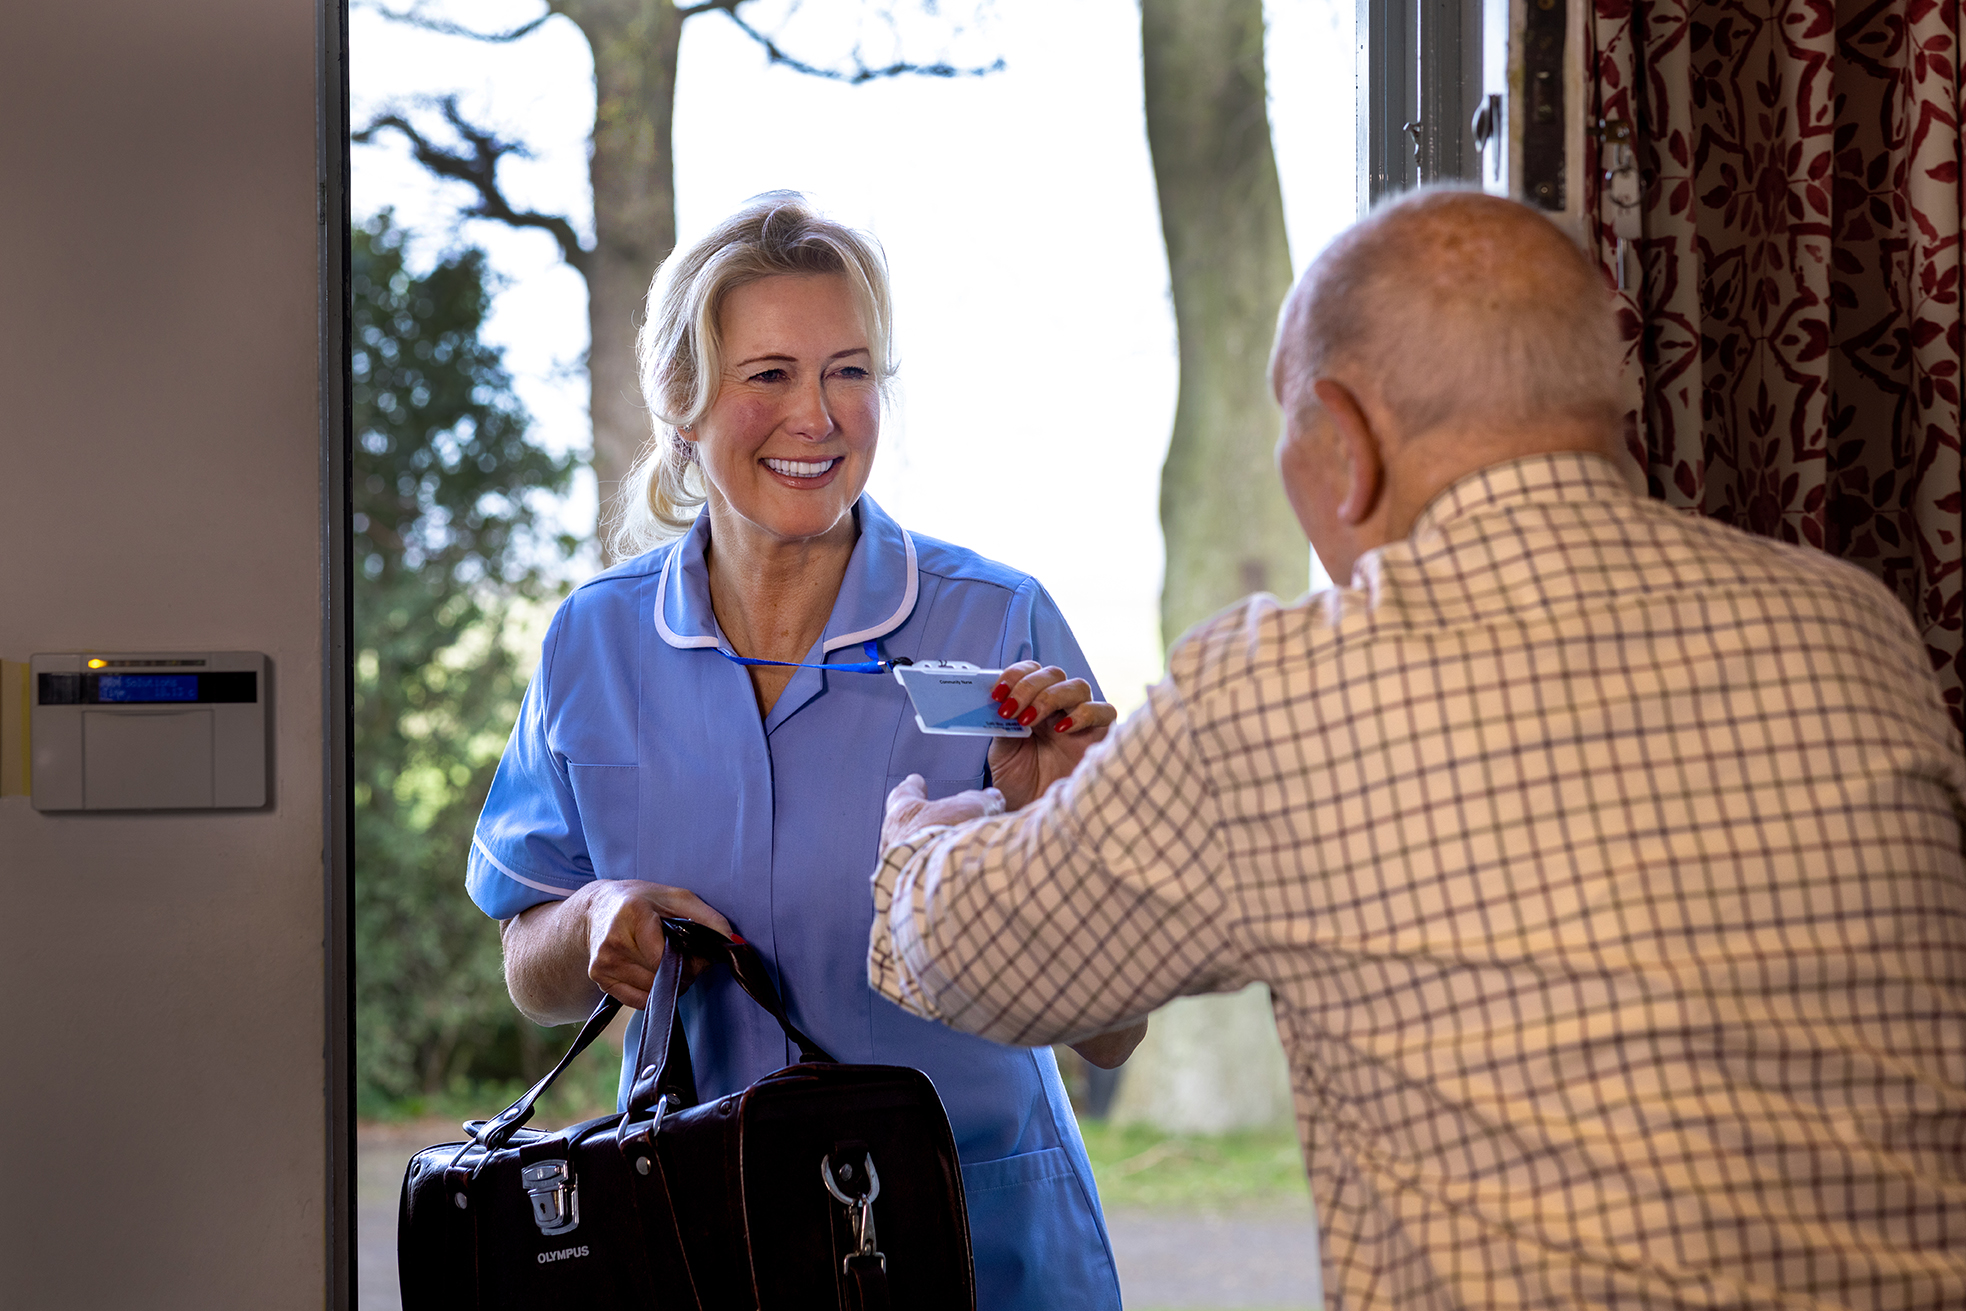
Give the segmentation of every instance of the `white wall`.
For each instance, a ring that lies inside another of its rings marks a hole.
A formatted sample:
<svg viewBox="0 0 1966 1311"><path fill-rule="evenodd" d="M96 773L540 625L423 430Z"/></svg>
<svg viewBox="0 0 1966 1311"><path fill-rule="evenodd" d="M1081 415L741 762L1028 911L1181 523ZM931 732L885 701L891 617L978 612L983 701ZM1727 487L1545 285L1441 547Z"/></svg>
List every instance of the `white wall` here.
<svg viewBox="0 0 1966 1311"><path fill-rule="evenodd" d="M0 658L74 649L253 649L271 656L272 801L263 811L195 814L38 814L22 796L0 800L0 1302L10 1308L319 1307L325 1284L322 688L317 280L316 7L313 0L69 0L9 5L0 51Z"/></svg>

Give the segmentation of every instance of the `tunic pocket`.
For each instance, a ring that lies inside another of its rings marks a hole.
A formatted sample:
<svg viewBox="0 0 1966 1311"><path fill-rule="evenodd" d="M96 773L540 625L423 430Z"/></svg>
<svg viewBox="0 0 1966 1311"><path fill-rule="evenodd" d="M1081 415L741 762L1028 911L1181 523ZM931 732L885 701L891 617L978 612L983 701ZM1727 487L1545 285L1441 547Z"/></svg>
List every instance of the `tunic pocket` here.
<svg viewBox="0 0 1966 1311"><path fill-rule="evenodd" d="M1118 1311L1120 1300L1118 1281L1102 1226L1065 1149L1052 1147L961 1167L976 1270L978 1311L1033 1311L1064 1307Z"/></svg>
<svg viewBox="0 0 1966 1311"><path fill-rule="evenodd" d="M634 765L588 765L569 762L568 769L582 831L596 878L631 879L638 877L636 862L640 768Z"/></svg>

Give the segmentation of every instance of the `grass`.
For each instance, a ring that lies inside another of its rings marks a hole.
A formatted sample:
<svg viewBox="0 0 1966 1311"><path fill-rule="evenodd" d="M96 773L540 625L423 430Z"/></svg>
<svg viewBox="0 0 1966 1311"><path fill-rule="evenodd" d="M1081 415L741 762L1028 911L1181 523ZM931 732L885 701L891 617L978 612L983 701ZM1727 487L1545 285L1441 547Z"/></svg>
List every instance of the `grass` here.
<svg viewBox="0 0 1966 1311"><path fill-rule="evenodd" d="M1086 1119L1081 1127L1103 1205L1181 1209L1225 1209L1246 1206L1289 1206L1306 1204L1309 1194L1298 1142L1290 1130L1255 1131L1203 1137L1170 1134L1144 1125L1118 1125Z"/></svg>

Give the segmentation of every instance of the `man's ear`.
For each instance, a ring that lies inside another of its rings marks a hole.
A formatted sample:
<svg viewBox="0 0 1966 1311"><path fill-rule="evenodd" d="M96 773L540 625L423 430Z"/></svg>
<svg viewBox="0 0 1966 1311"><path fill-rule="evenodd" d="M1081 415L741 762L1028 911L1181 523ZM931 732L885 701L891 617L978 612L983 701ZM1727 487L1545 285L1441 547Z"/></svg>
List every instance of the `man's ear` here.
<svg viewBox="0 0 1966 1311"><path fill-rule="evenodd" d="M1339 453L1347 483L1345 497L1336 510L1341 521L1355 526L1366 520L1378 505L1384 487L1383 462L1378 436L1354 393L1340 382L1321 378L1312 388L1337 430Z"/></svg>

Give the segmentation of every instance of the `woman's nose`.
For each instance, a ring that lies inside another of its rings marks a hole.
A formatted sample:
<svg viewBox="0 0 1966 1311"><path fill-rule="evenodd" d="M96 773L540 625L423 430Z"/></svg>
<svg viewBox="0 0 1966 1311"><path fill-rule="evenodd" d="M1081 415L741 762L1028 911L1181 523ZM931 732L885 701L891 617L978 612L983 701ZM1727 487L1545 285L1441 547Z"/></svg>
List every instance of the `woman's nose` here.
<svg viewBox="0 0 1966 1311"><path fill-rule="evenodd" d="M799 436L817 440L830 436L835 427L820 379L815 379L799 387L794 394L787 420L789 430Z"/></svg>

